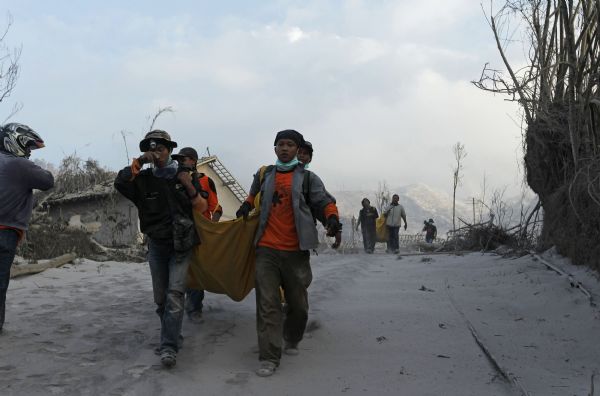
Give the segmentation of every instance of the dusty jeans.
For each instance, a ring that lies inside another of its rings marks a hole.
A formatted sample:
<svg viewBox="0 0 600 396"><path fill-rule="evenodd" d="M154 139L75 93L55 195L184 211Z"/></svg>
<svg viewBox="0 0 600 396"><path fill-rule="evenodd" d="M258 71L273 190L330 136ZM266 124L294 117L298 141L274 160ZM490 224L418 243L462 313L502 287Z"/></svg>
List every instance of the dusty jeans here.
<svg viewBox="0 0 600 396"><path fill-rule="evenodd" d="M0 229L0 329L2 329L5 318L5 309L6 295L10 279L10 271L15 255L18 242L18 235L15 230L7 229Z"/></svg>
<svg viewBox="0 0 600 396"><path fill-rule="evenodd" d="M279 366L282 349L282 339L292 343L296 343L302 340L308 318L308 299L307 290L312 280L312 272L310 266L310 253L306 251L283 251L259 246L256 251L256 274L255 283L256 293L257 327L259 350L259 360L272 362ZM288 309L284 321L279 288L281 285L284 290L284 294Z"/></svg>
<svg viewBox="0 0 600 396"><path fill-rule="evenodd" d="M161 321L160 350L170 349L176 353L179 349L178 345L184 313L184 303L185 283L192 250L184 252L175 252L173 240L167 241L149 239L148 258L152 278L154 299L157 306L156 311Z"/></svg>

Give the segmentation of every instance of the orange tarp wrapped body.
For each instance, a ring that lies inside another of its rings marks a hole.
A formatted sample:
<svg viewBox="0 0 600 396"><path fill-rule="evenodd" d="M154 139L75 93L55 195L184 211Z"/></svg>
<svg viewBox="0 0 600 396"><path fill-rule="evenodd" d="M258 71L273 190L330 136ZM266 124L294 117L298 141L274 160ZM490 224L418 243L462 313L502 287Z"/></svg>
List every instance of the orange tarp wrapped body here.
<svg viewBox="0 0 600 396"><path fill-rule="evenodd" d="M388 231L386 225L386 216L383 215L376 219L376 241L379 242L387 242L388 240Z"/></svg>
<svg viewBox="0 0 600 396"><path fill-rule="evenodd" d="M193 256L188 273L188 287L200 289L219 294L225 294L235 301L241 301L254 287L255 265L255 248L253 243L260 216L252 215L245 220L239 218L234 220L215 223L205 218L202 214L194 213L196 227L201 243L194 248Z"/></svg>

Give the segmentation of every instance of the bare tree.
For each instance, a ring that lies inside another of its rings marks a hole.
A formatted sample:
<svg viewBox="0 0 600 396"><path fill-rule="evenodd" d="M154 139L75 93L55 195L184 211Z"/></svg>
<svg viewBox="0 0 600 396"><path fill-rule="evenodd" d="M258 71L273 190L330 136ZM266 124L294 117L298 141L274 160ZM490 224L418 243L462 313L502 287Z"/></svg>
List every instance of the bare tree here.
<svg viewBox="0 0 600 396"><path fill-rule="evenodd" d="M11 48L6 42L6 38L13 23L13 19L9 12L6 18L6 25L3 31L0 31L0 102L9 97L11 94L16 84L19 74L19 61L22 51L22 47ZM17 103L11 112L9 118L20 109L19 105Z"/></svg>
<svg viewBox="0 0 600 396"><path fill-rule="evenodd" d="M479 223L483 222L483 216L484 208L486 205L485 203L487 191L487 176L484 171L481 187L481 194L478 200L478 207L479 217L478 221Z"/></svg>
<svg viewBox="0 0 600 396"><path fill-rule="evenodd" d="M453 170L453 228L453 232L457 231L456 230L456 213L455 209L456 205L456 194L457 188L460 184L462 180L463 161L467 154L464 145L459 142L457 142L452 149L454 155L455 163Z"/></svg>
<svg viewBox="0 0 600 396"><path fill-rule="evenodd" d="M589 248L596 245L600 235L600 189L598 181L600 170L600 0L502 0L497 8L491 0L489 11L484 10L505 71L493 69L486 64L478 81L473 82L478 88L506 95L520 105L524 121L523 134L524 160L527 182L541 201L527 217L528 221L537 216L543 206L543 225L541 239L544 248L555 245L560 252L581 263L590 263L600 269L600 250ZM508 48L517 41L512 39L510 27L516 24L522 26L525 60L510 61Z"/></svg>
<svg viewBox="0 0 600 396"><path fill-rule="evenodd" d="M381 215L383 213L384 209L388 206L391 201L391 194L388 187L386 180L379 182L378 189L376 193L376 207Z"/></svg>
<svg viewBox="0 0 600 396"><path fill-rule="evenodd" d="M504 187L495 189L492 192L490 200L491 211L499 229L504 230L508 229L511 223L513 214L513 209L509 207L505 200L505 195L507 188L505 185Z"/></svg>
<svg viewBox="0 0 600 396"><path fill-rule="evenodd" d="M152 120L151 121L148 131L152 131L158 118L163 114L166 113L173 113L174 111L172 107L168 106L163 108L159 108L155 115L152 117L147 117Z"/></svg>
<svg viewBox="0 0 600 396"><path fill-rule="evenodd" d="M126 130L121 130L120 133L124 143L126 154L126 159L127 157L126 164L129 164L130 160L127 143L126 138L126 134L130 134L131 133L124 131Z"/></svg>

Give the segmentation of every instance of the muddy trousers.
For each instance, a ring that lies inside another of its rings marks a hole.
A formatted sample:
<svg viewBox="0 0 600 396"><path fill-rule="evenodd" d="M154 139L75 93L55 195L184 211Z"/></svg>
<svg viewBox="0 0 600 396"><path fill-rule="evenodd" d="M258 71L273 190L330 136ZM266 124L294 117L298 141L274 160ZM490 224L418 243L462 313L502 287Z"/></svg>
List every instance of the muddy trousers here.
<svg viewBox="0 0 600 396"><path fill-rule="evenodd" d="M11 229L0 229L0 330L2 329L5 318L5 306L7 290L9 285L10 277L10 271L15 255L18 242L18 235L16 231Z"/></svg>
<svg viewBox="0 0 600 396"><path fill-rule="evenodd" d="M372 252L373 251L375 247L376 237L376 229L374 224L372 227L364 227L363 226L362 231L364 250L367 252Z"/></svg>
<svg viewBox="0 0 600 396"><path fill-rule="evenodd" d="M310 253L306 251L283 251L259 246L256 251L256 271L255 282L257 325L259 352L259 360L272 362L279 366L282 350L282 339L288 342L296 343L302 340L308 318L308 299L307 290L312 280L312 272L310 266ZM286 315L283 313L279 287L283 287L285 299L288 307Z"/></svg>
<svg viewBox="0 0 600 396"><path fill-rule="evenodd" d="M172 240L166 241L149 239L148 258L152 279L154 300L157 306L156 311L161 321L160 350L168 349L178 353L182 325L184 314L184 302L185 284L192 251L176 252Z"/></svg>

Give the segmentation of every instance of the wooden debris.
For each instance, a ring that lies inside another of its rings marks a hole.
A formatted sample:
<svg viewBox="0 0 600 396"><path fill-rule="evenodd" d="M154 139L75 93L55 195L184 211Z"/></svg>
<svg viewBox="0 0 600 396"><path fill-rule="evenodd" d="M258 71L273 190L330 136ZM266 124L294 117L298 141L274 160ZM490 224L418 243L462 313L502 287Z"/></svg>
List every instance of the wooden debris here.
<svg viewBox="0 0 600 396"><path fill-rule="evenodd" d="M68 253L50 260L44 263L40 264L15 265L11 266L10 277L11 278L29 274L33 274L38 273L50 268L57 268L62 266L72 261L77 258L76 254L72 253Z"/></svg>

